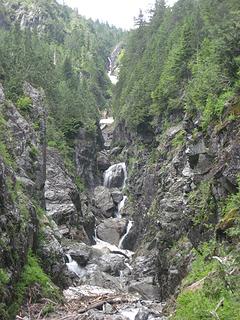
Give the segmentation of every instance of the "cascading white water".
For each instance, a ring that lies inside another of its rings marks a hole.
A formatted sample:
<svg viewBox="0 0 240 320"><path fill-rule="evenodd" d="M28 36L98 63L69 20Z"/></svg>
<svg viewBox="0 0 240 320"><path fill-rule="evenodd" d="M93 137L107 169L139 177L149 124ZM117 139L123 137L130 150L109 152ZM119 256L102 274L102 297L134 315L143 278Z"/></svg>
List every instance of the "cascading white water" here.
<svg viewBox="0 0 240 320"><path fill-rule="evenodd" d="M118 204L118 210L116 216L116 217L121 218L122 216L122 212L125 205L125 203L128 198L127 196L123 196L123 197L122 201Z"/></svg>
<svg viewBox="0 0 240 320"><path fill-rule="evenodd" d="M109 167L104 173L104 186L108 188L115 187L124 188L126 183L127 177L127 170L126 165L123 161L122 163L115 164ZM116 179L118 179L119 175L121 178L121 174L123 174L122 185L120 186L115 184Z"/></svg>
<svg viewBox="0 0 240 320"><path fill-rule="evenodd" d="M126 232L122 237L119 242L119 243L118 247L121 248L122 248L123 241L124 241L131 229L133 225L133 221L129 221L128 223Z"/></svg>
<svg viewBox="0 0 240 320"><path fill-rule="evenodd" d="M73 260L70 254L66 254L67 257L69 262L66 263L68 270L74 273L79 277L83 276L85 272L83 268L81 268L75 260Z"/></svg>
<svg viewBox="0 0 240 320"><path fill-rule="evenodd" d="M118 79L116 75L114 75L113 70L113 66L112 61L110 57L108 57L109 64L109 68L108 75L112 83L115 84L118 82Z"/></svg>

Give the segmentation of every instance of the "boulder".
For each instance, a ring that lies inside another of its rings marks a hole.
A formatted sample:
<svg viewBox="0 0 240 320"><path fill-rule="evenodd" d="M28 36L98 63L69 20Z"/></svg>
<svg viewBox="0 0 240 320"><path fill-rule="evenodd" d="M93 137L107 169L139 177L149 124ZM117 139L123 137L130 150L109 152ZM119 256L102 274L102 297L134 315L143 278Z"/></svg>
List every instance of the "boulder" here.
<svg viewBox="0 0 240 320"><path fill-rule="evenodd" d="M124 186L125 180L127 177L126 167L125 163L117 163L119 164L115 164L108 168L109 169L104 172L104 186L108 188L121 188Z"/></svg>
<svg viewBox="0 0 240 320"><path fill-rule="evenodd" d="M136 293L140 294L143 299L148 300L158 300L159 298L159 289L157 286L153 285L152 278L150 277L146 278L145 278L141 281L131 282L131 283L128 288L128 291L131 293Z"/></svg>
<svg viewBox="0 0 240 320"><path fill-rule="evenodd" d="M111 164L107 155L103 152L99 152L97 155L97 161L98 169L102 171L104 171L108 169L111 165Z"/></svg>
<svg viewBox="0 0 240 320"><path fill-rule="evenodd" d="M99 266L101 271L108 273L114 276L118 276L120 275L120 271L125 269L126 267L124 262L126 258L123 255L111 253L109 254L105 254L100 257L98 263Z"/></svg>
<svg viewBox="0 0 240 320"><path fill-rule="evenodd" d="M82 216L80 199L78 190L76 186L73 182L66 169L62 158L57 150L53 149L48 149L47 156L47 170L45 188L46 209L49 216L53 218L55 222L59 225L64 225L78 227L80 217Z"/></svg>
<svg viewBox="0 0 240 320"><path fill-rule="evenodd" d="M106 217L107 218L111 217L114 213L115 206L112 199L110 191L109 192L108 188L101 186L99 186L94 189L94 203L97 208L98 208L100 215L102 215Z"/></svg>
<svg viewBox="0 0 240 320"><path fill-rule="evenodd" d="M84 185L89 188L92 189L97 185L101 183L101 177L97 169L98 168L97 163L97 152L103 148L103 138L101 134L101 130L98 126L97 129L96 134L90 133L86 129L80 128L75 140L75 158L77 173L77 175L83 179Z"/></svg>
<svg viewBox="0 0 240 320"><path fill-rule="evenodd" d="M105 220L97 226L97 234L98 238L104 241L114 245L118 246L121 236L123 235L126 228L127 221L124 219L114 218L109 219Z"/></svg>
<svg viewBox="0 0 240 320"><path fill-rule="evenodd" d="M111 190L111 195L114 202L114 203L119 204L123 199L123 195L121 191L119 189L115 188Z"/></svg>

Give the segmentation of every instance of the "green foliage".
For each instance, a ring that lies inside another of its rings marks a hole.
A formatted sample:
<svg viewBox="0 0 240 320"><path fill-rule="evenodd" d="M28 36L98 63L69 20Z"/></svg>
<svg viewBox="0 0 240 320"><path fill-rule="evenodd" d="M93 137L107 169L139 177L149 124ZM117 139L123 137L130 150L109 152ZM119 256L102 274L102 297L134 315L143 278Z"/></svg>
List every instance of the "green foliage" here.
<svg viewBox="0 0 240 320"><path fill-rule="evenodd" d="M212 185L211 181L202 181L196 190L189 193L189 202L192 208L195 212L194 218L193 219L193 223L196 225L201 225L207 228L213 228L213 218L215 215L216 209L215 204L216 206L212 193Z"/></svg>
<svg viewBox="0 0 240 320"><path fill-rule="evenodd" d="M166 119L174 119L174 115L178 116L186 111L191 115L199 114L202 118L202 126L205 131L211 125L222 120L225 115L226 105L230 98L239 93L239 75L240 69L238 45L240 40L239 4L236 0L222 1L214 0L210 2L206 0L193 1L189 0L179 0L171 9L165 6L164 1L156 1L156 6L149 23L130 32L124 55L121 60L121 70L114 96L114 110L116 118L124 119L130 129L137 131L138 126L143 122L148 122L153 126L158 126L159 122L163 123Z"/></svg>
<svg viewBox="0 0 240 320"><path fill-rule="evenodd" d="M23 96L19 98L16 103L17 106L20 110L21 111L25 113L30 113L32 108L32 101L30 97L26 96Z"/></svg>
<svg viewBox="0 0 240 320"><path fill-rule="evenodd" d="M9 276L5 270L1 268L0 269L0 295L3 296L4 294L4 290L6 285L8 284L9 280Z"/></svg>
<svg viewBox="0 0 240 320"><path fill-rule="evenodd" d="M17 312L19 308L22 304L32 286L39 285L40 287L40 293L39 291L40 296L53 300L58 301L60 298L60 293L58 288L54 285L50 279L44 272L40 266L38 259L31 253L28 254L27 262L22 271L19 282L15 285L14 303L10 306L9 311L10 316L13 317ZM30 302L36 302L35 300ZM34 297L31 298L34 299Z"/></svg>
<svg viewBox="0 0 240 320"><path fill-rule="evenodd" d="M57 134L52 134L48 141L54 141L59 147L59 139L55 140L56 135L63 132L61 138L68 146L72 146L74 137L80 126L92 128L99 116L99 110L109 107L112 87L106 71L107 58L114 47L120 41L124 34L122 30L97 21L87 20L68 7L60 5L55 1L32 1L24 0L20 2L16 0L7 1L3 0L0 6L1 11L4 15L2 19L8 21L8 28L0 28L0 76L4 87L6 98L13 101L24 115L31 112L32 100L23 94L23 84L26 80L34 86L43 88L46 95L46 102L48 106L48 113L57 130ZM23 8L26 13L30 12L40 16L39 24L32 28L20 28L18 24L17 10L12 8ZM41 123L35 122L33 127L38 131Z"/></svg>
<svg viewBox="0 0 240 320"><path fill-rule="evenodd" d="M172 141L172 146L176 148L182 146L184 143L184 139L186 134L184 130L180 130L175 136Z"/></svg>
<svg viewBox="0 0 240 320"><path fill-rule="evenodd" d="M78 175L75 179L75 182L79 191L80 192L84 192L86 188L83 181L82 180Z"/></svg>
<svg viewBox="0 0 240 320"><path fill-rule="evenodd" d="M15 165L13 158L9 152L9 151L6 145L5 140L4 138L7 130L6 123L6 122L2 115L0 115L0 155L7 166L14 167Z"/></svg>
<svg viewBox="0 0 240 320"><path fill-rule="evenodd" d="M198 255L192 265L192 268L185 282L187 284L201 280L203 281L198 287L192 290L187 288L183 289L177 299L177 309L175 314L172 319L177 320L184 320L214 319L235 320L239 319L240 306L239 304L240 288L239 290L240 279L239 275L234 275L230 273L236 267L239 260L239 252L227 249L228 250L222 249L223 258L227 259L228 264L220 264L217 260L212 258L213 250L209 245L205 244L202 248L202 256ZM223 303L217 308L220 301ZM217 313L214 315L213 310Z"/></svg>
<svg viewBox="0 0 240 320"><path fill-rule="evenodd" d="M34 145L32 143L29 153L31 158L34 160L38 157L39 153L39 152L38 148Z"/></svg>

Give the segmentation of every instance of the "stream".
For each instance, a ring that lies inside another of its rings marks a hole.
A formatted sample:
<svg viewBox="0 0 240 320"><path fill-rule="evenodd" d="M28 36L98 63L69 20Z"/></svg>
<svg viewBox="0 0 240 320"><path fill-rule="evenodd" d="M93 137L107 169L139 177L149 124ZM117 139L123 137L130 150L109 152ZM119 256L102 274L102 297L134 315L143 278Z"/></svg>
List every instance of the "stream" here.
<svg viewBox="0 0 240 320"><path fill-rule="evenodd" d="M87 256L83 263L79 256L74 257L74 252L69 251L66 255L66 265L70 273L74 274L75 278L75 285L64 291L64 296L69 303L78 301L78 314L81 313L76 319L117 320L137 320L166 319L162 314L162 305L152 293L155 289L152 283L151 277L145 275L144 267L146 267L145 256L135 259L134 252L125 249L124 245L128 240L128 236L134 226L134 222L129 217L125 215L124 209L127 202L127 197L124 193L124 190L127 185L127 167L125 162L119 162L111 165L103 174L103 187L109 190L117 190L121 195L121 199L116 206L117 209L112 217L103 219L103 223L117 223L124 226L124 231L118 242L114 244L103 240L99 238L98 231L99 225L96 226L94 238L95 244L91 246L81 244L78 251L88 252L81 254ZM101 120L102 131L107 126L113 124L113 118ZM84 305L83 312L79 310L86 298L88 302ZM80 245L76 245L75 251L77 251ZM98 303L94 304L97 298Z"/></svg>

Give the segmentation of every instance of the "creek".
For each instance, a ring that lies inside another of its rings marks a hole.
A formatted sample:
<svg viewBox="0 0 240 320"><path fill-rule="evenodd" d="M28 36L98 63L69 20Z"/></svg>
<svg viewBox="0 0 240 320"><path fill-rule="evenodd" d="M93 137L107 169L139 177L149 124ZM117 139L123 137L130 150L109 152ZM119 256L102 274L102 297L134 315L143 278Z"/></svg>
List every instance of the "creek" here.
<svg viewBox="0 0 240 320"><path fill-rule="evenodd" d="M157 294L153 293L155 289L152 283L153 278L144 275L145 261L145 257L134 259L134 252L125 249L128 242L128 237L134 227L134 221L132 221L130 216L126 215L125 208L128 198L124 193L127 186L127 182L128 176L126 162L119 162L111 165L103 174L103 187L110 192L117 189L118 195L121 194L121 200L117 203L115 212L113 216L109 218L104 218L101 224L110 222L125 226L122 233L119 236L119 241L114 244L99 238L99 225L96 226L94 238L95 244L91 246L85 246L83 251L87 251L84 263L79 264L82 260L83 253L79 254L68 252L66 256L66 265L70 273L75 274L75 285L64 291L65 298L69 301L76 300L86 296L91 301L97 297L98 300L107 299L99 308L86 308L86 314L89 319L103 320L107 319L130 320L138 320L165 319L162 315L162 304L157 301ZM112 126L113 122L112 118L100 120L103 130L108 126ZM113 303L113 299L117 299L118 303ZM112 150L107 150L109 155ZM105 297L115 297L110 299ZM76 247L78 251L77 243Z"/></svg>

